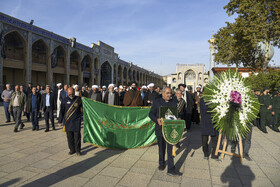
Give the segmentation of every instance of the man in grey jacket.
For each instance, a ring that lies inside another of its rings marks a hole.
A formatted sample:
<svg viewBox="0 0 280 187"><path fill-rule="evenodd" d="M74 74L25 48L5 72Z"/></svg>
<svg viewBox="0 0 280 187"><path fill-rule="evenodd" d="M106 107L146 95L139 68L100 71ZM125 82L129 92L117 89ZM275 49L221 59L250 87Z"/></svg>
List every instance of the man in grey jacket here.
<svg viewBox="0 0 280 187"><path fill-rule="evenodd" d="M6 118L6 123L10 122L10 118L11 114L15 122L15 119L13 115L13 111L12 110L9 112L8 108L9 110L10 101L12 94L15 91L11 90L11 86L10 84L6 84L6 89L2 92L1 97L3 101Z"/></svg>

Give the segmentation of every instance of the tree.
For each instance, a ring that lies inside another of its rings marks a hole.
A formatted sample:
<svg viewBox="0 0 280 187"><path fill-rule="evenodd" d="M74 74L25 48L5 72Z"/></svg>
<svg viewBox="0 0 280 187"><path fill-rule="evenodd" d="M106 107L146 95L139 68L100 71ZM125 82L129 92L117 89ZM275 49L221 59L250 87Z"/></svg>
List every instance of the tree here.
<svg viewBox="0 0 280 187"><path fill-rule="evenodd" d="M261 69L266 70L267 66L268 58L267 52L270 44L279 48L280 48L280 0L231 0L224 8L227 12L229 16L238 15L234 23L226 22L226 26L221 28L214 36L217 53L215 53L215 61L218 63L230 65L235 65L238 67L242 63L244 67L248 67L254 69ZM265 44L265 51L261 50L260 46L258 45L261 41Z"/></svg>
<svg viewBox="0 0 280 187"><path fill-rule="evenodd" d="M275 70L271 70L266 73L259 72L258 74L254 74L250 75L247 79L254 89L262 90L264 86L266 86L270 87L271 91L275 91L276 89L276 88L280 87L280 71Z"/></svg>

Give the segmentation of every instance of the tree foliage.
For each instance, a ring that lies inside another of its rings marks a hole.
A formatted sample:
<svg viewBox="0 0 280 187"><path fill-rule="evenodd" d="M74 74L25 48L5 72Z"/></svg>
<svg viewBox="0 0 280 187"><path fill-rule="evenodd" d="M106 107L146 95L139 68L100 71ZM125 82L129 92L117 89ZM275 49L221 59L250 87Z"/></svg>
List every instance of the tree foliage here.
<svg viewBox="0 0 280 187"><path fill-rule="evenodd" d="M218 32L214 35L215 39L215 44L217 51L215 55L215 61L218 63L223 64L240 66L241 64L245 67L249 67L255 69L262 69L267 67L266 63L267 59L265 52L260 50L258 46L259 42L262 42L268 45L270 44L279 48L280 48L280 0L232 0L224 7L229 16L237 15L235 22L231 23L227 22L225 27L220 28Z"/></svg>
<svg viewBox="0 0 280 187"><path fill-rule="evenodd" d="M252 86L255 89L262 90L264 86L266 86L270 87L271 91L276 91L277 87L280 87L280 71L275 70L271 70L266 73L258 72L257 74L253 74L247 78L249 82Z"/></svg>

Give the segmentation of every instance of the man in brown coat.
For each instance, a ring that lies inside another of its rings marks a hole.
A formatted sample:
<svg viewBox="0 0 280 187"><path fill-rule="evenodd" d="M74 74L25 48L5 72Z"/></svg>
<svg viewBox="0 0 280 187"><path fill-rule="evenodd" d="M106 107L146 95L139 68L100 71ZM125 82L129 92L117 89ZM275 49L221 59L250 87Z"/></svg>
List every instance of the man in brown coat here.
<svg viewBox="0 0 280 187"><path fill-rule="evenodd" d="M135 82L134 81L131 85L131 89L125 93L123 102L124 106L143 106L143 102L142 100L141 93L138 89L137 91L137 86Z"/></svg>

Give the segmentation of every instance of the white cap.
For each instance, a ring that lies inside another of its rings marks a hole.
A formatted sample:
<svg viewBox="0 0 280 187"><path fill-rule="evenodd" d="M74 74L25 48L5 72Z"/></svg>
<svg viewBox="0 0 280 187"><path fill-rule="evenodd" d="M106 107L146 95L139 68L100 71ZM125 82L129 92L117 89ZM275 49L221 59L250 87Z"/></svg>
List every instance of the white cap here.
<svg viewBox="0 0 280 187"><path fill-rule="evenodd" d="M73 88L76 89L74 88L79 87L76 83L76 86L75 84Z"/></svg>
<svg viewBox="0 0 280 187"><path fill-rule="evenodd" d="M117 90L118 88L119 87L115 87L114 90Z"/></svg>
<svg viewBox="0 0 280 187"><path fill-rule="evenodd" d="M147 89L147 86L143 85L142 88L143 89Z"/></svg>
<svg viewBox="0 0 280 187"><path fill-rule="evenodd" d="M156 85L154 83L150 83L148 86L148 88L153 87Z"/></svg>
<svg viewBox="0 0 280 187"><path fill-rule="evenodd" d="M102 88L106 88L105 84L103 87L102 85Z"/></svg>
<svg viewBox="0 0 280 187"><path fill-rule="evenodd" d="M92 85L92 90L94 88L98 89L98 86L96 85Z"/></svg>
<svg viewBox="0 0 280 187"><path fill-rule="evenodd" d="M111 87L115 87L114 84L109 84L108 88Z"/></svg>
<svg viewBox="0 0 280 187"><path fill-rule="evenodd" d="M119 89L123 89L123 86L121 85L120 84Z"/></svg>
<svg viewBox="0 0 280 187"><path fill-rule="evenodd" d="M58 83L57 86L62 86L62 83Z"/></svg>
<svg viewBox="0 0 280 187"><path fill-rule="evenodd" d="M186 86L185 91L188 91L188 88Z"/></svg>
<svg viewBox="0 0 280 187"><path fill-rule="evenodd" d="M196 88L201 88L201 86L199 85L197 85Z"/></svg>

